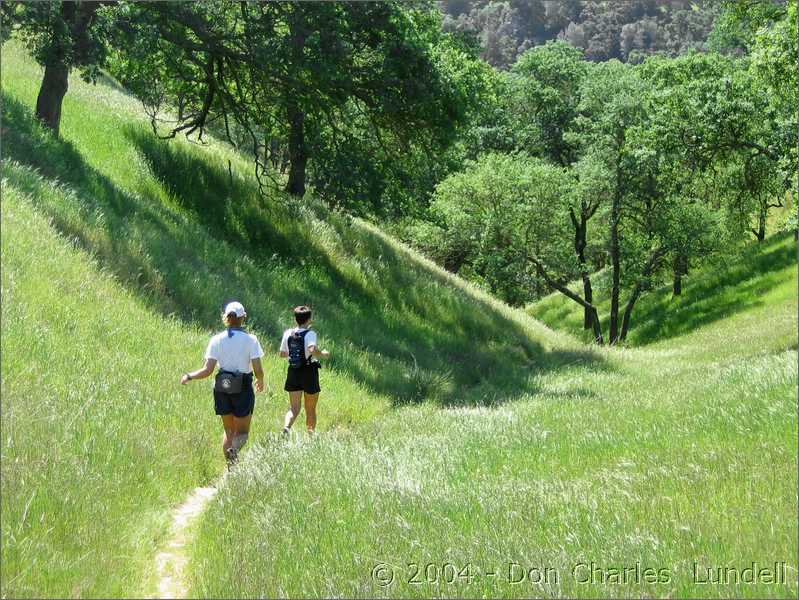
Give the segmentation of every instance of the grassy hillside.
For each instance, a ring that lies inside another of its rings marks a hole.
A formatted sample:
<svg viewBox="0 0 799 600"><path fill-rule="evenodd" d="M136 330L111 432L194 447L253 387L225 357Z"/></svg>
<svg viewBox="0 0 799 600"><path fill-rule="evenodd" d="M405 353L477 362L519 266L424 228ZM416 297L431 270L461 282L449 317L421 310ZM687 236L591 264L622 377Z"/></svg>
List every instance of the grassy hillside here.
<svg viewBox="0 0 799 600"><path fill-rule="evenodd" d="M519 383L527 377L516 365L536 363L544 348L540 339L548 330L508 310L380 234L374 227L326 211L312 199L297 203L276 192L269 198L259 198L249 163L222 144L202 145L156 140L136 101L111 88L73 81L65 99L61 141L39 131L28 108L34 104L41 71L12 44L5 45L3 67L5 159L34 167L48 180L57 179L76 193L70 203L49 200L49 195L7 170L5 178L40 200L39 207L65 235L76 238L102 260L122 284L144 298L151 309L209 329L217 326L220 307L227 298L240 298L252 315L251 325L273 341L291 321L290 308L305 302L315 308L316 327L334 355L332 367L349 373L371 391L390 395L395 404L417 401L435 394L442 403L481 402L481 382L497 376Z"/></svg>
<svg viewBox="0 0 799 600"><path fill-rule="evenodd" d="M103 266L55 232L50 222L37 211L35 200L4 180L2 214L2 593L3 597L126 596L142 592L142 578L169 520L163 508L179 501L192 484L209 479L222 467L216 447L218 437L200 393L181 390L173 383L187 361L187 349L202 346L204 334L148 311L134 295L120 287ZM34 173L15 166L15 173L46 186ZM65 191L51 185L52 196L64 198ZM156 343L160 350L155 358L150 351Z"/></svg>
<svg viewBox="0 0 799 600"><path fill-rule="evenodd" d="M764 296L781 287L783 296L788 299L796 297L796 289L783 284L795 277L797 266L796 244L790 231L769 237L761 244L752 242L737 256L729 257L726 262L694 271L684 279L682 295L673 297L671 286L664 286L642 297L635 306L631 320L631 326L626 343L636 347L686 334L700 327L763 304ZM587 342L592 339L591 334L583 329L583 309L560 293L554 293L527 307L527 312L556 330L567 331ZM603 332L607 332L610 310L610 300L604 297L597 305Z"/></svg>
<svg viewBox="0 0 799 600"><path fill-rule="evenodd" d="M91 86L72 76L63 109L61 140L40 129L31 114L42 71L12 42L3 46L2 183L3 198L2 447L2 596L130 596L146 592L148 561L163 537L168 510L192 487L206 482L221 470L218 417L214 417L209 383L176 386L180 373L200 365L207 337L220 328L219 309L229 298L241 299L251 316L250 325L268 351L275 351L283 328L290 325L292 307L305 302L313 306L321 341L334 355L321 377L320 431L365 422L393 406L427 400L446 405L479 404L519 394L537 369L589 356L537 323L480 294L389 239L372 226L329 213L312 201L294 204L278 193L264 200L257 194L247 161L220 144L201 145L155 140L137 102L111 86ZM265 362L268 389L257 401L253 438L277 430L286 401L282 389L285 365L273 354Z"/></svg>
<svg viewBox="0 0 799 600"><path fill-rule="evenodd" d="M192 595L222 597L345 595L364 596L795 596L797 559L796 272L785 266L730 283L727 312L644 349L590 349L454 279L365 223L328 212L312 199L295 203L277 193L259 198L246 161L222 145L156 141L136 102L114 88L70 79L59 141L39 129L31 115L41 72L14 43L3 45L2 282L2 596L139 596L152 591L151 562L166 533L167 513L193 487L211 480L223 467L209 383L177 386L179 374L200 364L207 337L219 328L219 307L230 298L243 300L264 347L273 350L295 304L309 303L316 308L316 326L334 358L322 374L319 436L282 442L273 435L285 406L282 362L273 354L265 360L268 390L257 399L251 448L204 515L192 551ZM701 586L692 582L692 565L746 567L752 562L788 561L789 584ZM602 568L635 566L669 571L664 583L577 583L574 566L592 561ZM546 582L508 582L509 564L555 569ZM739 307L734 299L750 288L760 290L756 300Z"/></svg>

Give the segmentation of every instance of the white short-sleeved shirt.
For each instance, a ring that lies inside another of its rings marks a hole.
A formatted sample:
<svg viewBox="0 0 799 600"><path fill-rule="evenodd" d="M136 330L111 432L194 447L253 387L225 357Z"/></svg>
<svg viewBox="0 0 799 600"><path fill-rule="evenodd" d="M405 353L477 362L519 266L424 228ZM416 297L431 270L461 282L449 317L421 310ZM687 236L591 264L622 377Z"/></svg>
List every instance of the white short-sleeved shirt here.
<svg viewBox="0 0 799 600"><path fill-rule="evenodd" d="M211 358L217 360L220 369L234 372L251 373L251 360L262 357L264 353L256 336L241 330L233 330L230 337L227 329L212 337L205 352L205 359Z"/></svg>
<svg viewBox="0 0 799 600"><path fill-rule="evenodd" d="M306 330L306 328L300 327L296 327L285 330L282 337L280 348L280 352L288 352L288 338L296 332L301 332ZM317 345L317 338L316 333L312 330L307 330L308 332L305 337L305 356L308 360L311 356L308 349L310 345Z"/></svg>

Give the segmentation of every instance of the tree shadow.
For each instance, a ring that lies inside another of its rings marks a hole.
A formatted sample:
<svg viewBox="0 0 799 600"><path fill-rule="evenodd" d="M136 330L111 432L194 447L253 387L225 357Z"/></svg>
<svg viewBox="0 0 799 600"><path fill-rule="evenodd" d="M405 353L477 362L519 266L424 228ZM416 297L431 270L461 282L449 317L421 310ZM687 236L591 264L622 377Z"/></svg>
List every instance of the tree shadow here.
<svg viewBox="0 0 799 600"><path fill-rule="evenodd" d="M141 127L107 132L134 146L154 178L139 182L134 189L123 189L85 161L76 147L43 131L27 107L3 93L4 148L6 158L36 168L45 178L68 184L60 193L29 171L4 164L3 176L30 196L62 234L79 242L127 288L156 311L211 330L219 327L219 308L232 297L244 302L252 316L250 326L259 333L265 349L275 349L282 329L291 325L290 308L301 303L314 306L316 326L334 354L329 367L349 374L369 389L388 396L396 406L430 399L447 406L508 401L534 392L534 375L542 370L563 368L576 362L591 369L609 368L602 358L589 350L572 352L546 351L521 325L494 309L489 303L454 286L446 275L423 267L398 245L343 216L331 213L319 205L303 207L283 198L266 203L251 183L243 181L208 154L182 144L157 139Z"/></svg>
<svg viewBox="0 0 799 600"><path fill-rule="evenodd" d="M792 236L791 232L772 236L763 243L749 246L737 260L720 271L712 274L705 270L702 277L684 286L683 295L673 298L669 286L662 288L643 302L634 316L636 324L630 332L630 341L637 345L645 345L687 334L701 327L743 311L763 305L762 297L783 281L778 272L785 268L796 265L796 247L784 242Z"/></svg>

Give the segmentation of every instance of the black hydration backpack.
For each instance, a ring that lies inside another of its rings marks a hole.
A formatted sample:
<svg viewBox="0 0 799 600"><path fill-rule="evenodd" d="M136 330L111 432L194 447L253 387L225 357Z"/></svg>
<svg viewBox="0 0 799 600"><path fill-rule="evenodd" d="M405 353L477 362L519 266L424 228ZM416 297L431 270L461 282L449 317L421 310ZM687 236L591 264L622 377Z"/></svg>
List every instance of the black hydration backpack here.
<svg viewBox="0 0 799 600"><path fill-rule="evenodd" d="M287 342L288 348L288 358L289 366L293 368L300 368L308 365L310 361L306 358L305 351L305 337L309 330L295 331L289 335Z"/></svg>

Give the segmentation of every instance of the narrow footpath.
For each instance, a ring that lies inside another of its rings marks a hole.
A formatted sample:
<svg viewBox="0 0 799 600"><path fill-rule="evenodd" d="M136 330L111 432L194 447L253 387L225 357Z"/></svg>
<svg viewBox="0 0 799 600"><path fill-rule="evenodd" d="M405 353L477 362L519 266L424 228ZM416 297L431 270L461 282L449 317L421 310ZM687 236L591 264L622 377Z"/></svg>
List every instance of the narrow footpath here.
<svg viewBox="0 0 799 600"><path fill-rule="evenodd" d="M175 509L170 530L170 535L163 549L155 556L155 570L157 581L156 598L185 598L188 590L185 579L185 568L188 562L186 548L188 540L187 533L191 526L202 513L209 501L217 494L217 486L195 488L183 504Z"/></svg>

